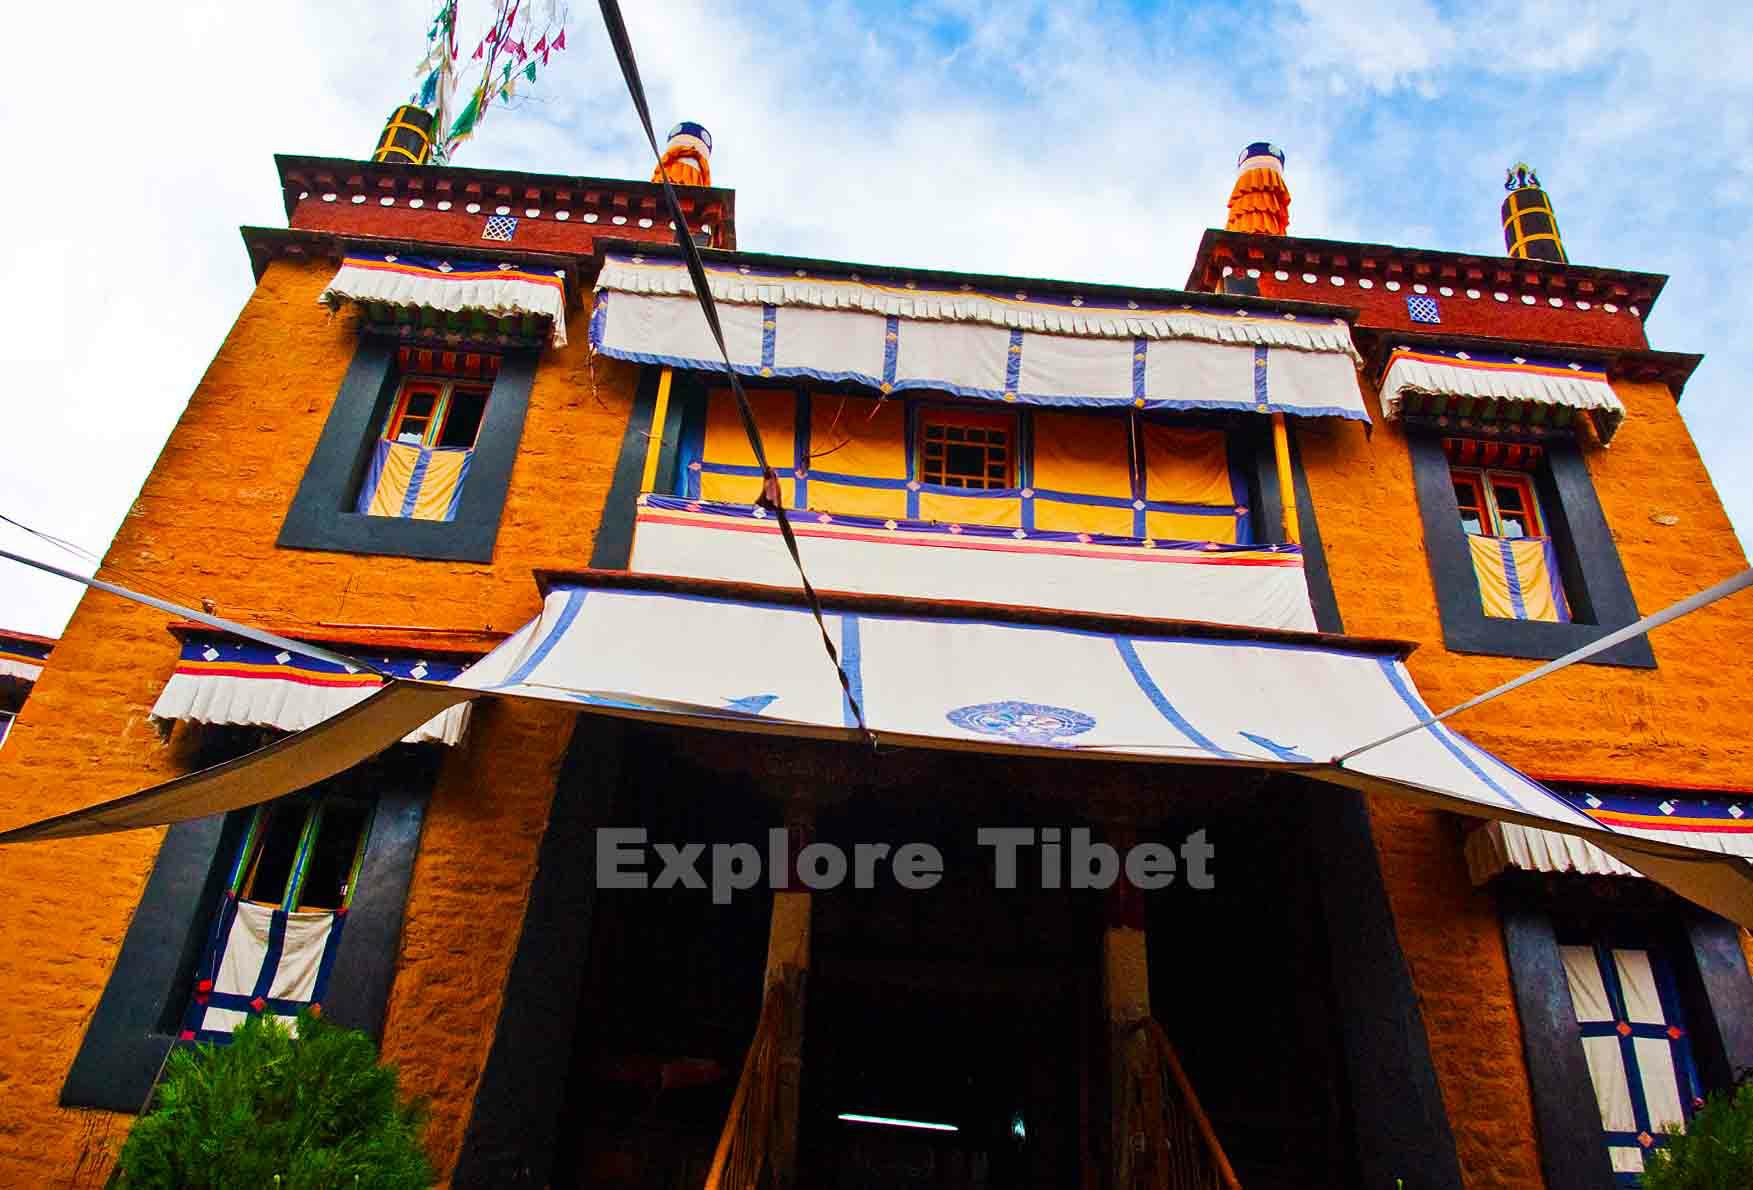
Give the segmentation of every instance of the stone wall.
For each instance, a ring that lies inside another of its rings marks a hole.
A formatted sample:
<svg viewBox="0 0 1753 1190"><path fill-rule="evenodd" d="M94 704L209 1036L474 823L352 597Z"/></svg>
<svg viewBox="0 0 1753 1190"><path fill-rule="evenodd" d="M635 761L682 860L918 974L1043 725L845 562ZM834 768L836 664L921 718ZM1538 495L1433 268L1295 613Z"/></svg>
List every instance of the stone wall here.
<svg viewBox="0 0 1753 1190"><path fill-rule="evenodd" d="M329 313L315 302L335 264L280 261L270 266L202 379L106 557L100 576L195 606L210 598L221 615L246 621L514 630L540 610L532 569L586 564L632 402L636 368L590 357L583 334L541 358L492 565L276 549L276 537L357 343L357 312ZM571 720L564 710L495 707L478 710L469 745L449 754L429 807L386 1028L385 1055L403 1064L407 1086L433 1096L433 1156L447 1169L454 1157L499 1010L499 998ZM153 863L162 832L137 831L91 839L18 846L0 853L0 1083L0 1185L100 1185L129 1119L57 1108L58 1096ZM182 731L162 744L146 715L178 657L164 614L105 594L86 594L0 758L7 796L0 825L11 826L137 790L188 770L192 759Z"/></svg>
<svg viewBox="0 0 1753 1190"><path fill-rule="evenodd" d="M1657 670L1579 665L1450 721L1478 743L1537 777L1753 789L1753 648L1753 601L1743 598L1718 605L1653 634ZM1411 966L1465 1173L1471 1186L1539 1185L1539 1162L1517 1020L1498 921L1490 896L1471 887L1461 851L1466 820L1372 797L1372 822L1403 948ZM1534 662L1451 653L1444 648L1405 439L1394 426L1378 421L1372 441L1357 424L1332 421L1297 428L1339 606L1348 632L1421 641L1408 664L1427 703L1440 710L1530 669ZM1667 387L1657 384L1618 383L1629 416L1610 449L1588 449L1588 466L1639 607L1646 614L1733 574L1748 564Z"/></svg>

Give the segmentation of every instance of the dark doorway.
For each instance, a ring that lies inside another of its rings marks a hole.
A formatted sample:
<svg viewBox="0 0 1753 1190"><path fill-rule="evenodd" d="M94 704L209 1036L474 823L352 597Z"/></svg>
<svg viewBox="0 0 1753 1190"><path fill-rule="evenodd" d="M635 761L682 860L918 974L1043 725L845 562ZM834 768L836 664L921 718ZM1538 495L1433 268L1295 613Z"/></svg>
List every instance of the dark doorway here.
<svg viewBox="0 0 1753 1190"><path fill-rule="evenodd" d="M772 894L763 887L742 892L723 905L713 903L710 889L654 888L599 891L594 925L580 962L585 972L566 1096L559 1123L551 1187L699 1190L705 1179L759 1015ZM609 824L646 827L650 843L746 843L763 847L768 828L778 824L778 813L751 781L705 770L674 752L664 731L630 731L629 761ZM662 862L650 858L645 868L655 881Z"/></svg>
<svg viewBox="0 0 1753 1190"><path fill-rule="evenodd" d="M1265 795L1237 797L1222 815L1165 823L1155 837L1178 846L1190 831L1204 830L1213 849L1210 889L1192 889L1183 880L1146 896L1152 1014L1165 1030L1242 1184L1250 1190L1358 1185L1349 1138L1353 1135L1325 931L1304 822L1307 805Z"/></svg>
<svg viewBox="0 0 1753 1190"><path fill-rule="evenodd" d="M880 877L876 887L817 896L805 1037L800 1185L845 1190L1078 1187L1091 1160L1105 1069L1099 983L1100 895L1039 887L1026 870L1021 889L996 889L990 849L978 847L974 821L945 823L942 809L926 814L897 813L892 805L879 822L848 811L824 817L821 838L848 846L855 841L929 841L944 854L944 877L935 889L912 892Z"/></svg>

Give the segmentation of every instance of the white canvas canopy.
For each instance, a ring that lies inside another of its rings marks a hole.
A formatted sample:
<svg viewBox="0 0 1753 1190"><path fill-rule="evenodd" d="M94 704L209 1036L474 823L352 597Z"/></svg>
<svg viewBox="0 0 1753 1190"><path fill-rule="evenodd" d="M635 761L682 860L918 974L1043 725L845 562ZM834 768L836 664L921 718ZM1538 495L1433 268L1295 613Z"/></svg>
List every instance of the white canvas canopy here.
<svg viewBox="0 0 1753 1190"><path fill-rule="evenodd" d="M890 744L1004 753L1276 769L1466 814L1570 834L1735 921L1753 924L1753 870L1744 860L1607 827L1439 722L1433 724L1398 654L1382 643L1296 633L1235 632L1140 620L1080 627L1075 616L1033 622L1013 608L928 614L886 610L894 600L829 600L824 616L870 730ZM856 740L864 737L808 612L785 592L707 584L618 576L559 581L548 590L542 615L450 684L392 679L370 697L313 727L237 760L120 799L0 834L0 843L82 835L165 823L268 801L339 772L394 743L448 707L484 696L561 702L584 711L714 728ZM1410 733L1339 765L1332 757L1403 728Z"/></svg>

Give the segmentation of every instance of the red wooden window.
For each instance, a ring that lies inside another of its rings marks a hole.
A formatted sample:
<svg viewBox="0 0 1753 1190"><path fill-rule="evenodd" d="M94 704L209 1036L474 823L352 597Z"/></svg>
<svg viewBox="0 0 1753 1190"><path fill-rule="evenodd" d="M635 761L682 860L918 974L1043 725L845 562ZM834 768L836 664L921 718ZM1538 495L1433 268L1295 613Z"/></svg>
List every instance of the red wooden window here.
<svg viewBox="0 0 1753 1190"><path fill-rule="evenodd" d="M1471 534L1508 538L1545 536L1544 527L1530 474L1518 471L1450 466L1462 527Z"/></svg>
<svg viewBox="0 0 1753 1190"><path fill-rule="evenodd" d="M387 441L450 449L466 449L475 446L490 390L487 386L442 378L414 376L403 380L383 434Z"/></svg>
<svg viewBox="0 0 1753 1190"><path fill-rule="evenodd" d="M1003 490L1015 487L1017 430L1014 416L941 408L920 411L918 476L923 483L963 489Z"/></svg>

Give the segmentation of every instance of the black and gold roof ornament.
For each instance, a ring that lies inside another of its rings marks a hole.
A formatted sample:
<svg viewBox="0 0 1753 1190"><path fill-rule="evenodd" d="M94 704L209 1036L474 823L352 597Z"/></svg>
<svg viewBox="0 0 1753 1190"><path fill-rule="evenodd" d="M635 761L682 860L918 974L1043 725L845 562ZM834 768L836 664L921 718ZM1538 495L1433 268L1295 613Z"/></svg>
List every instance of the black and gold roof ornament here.
<svg viewBox="0 0 1753 1190"><path fill-rule="evenodd" d="M1549 196L1542 188L1537 173L1525 163L1518 163L1506 172L1505 188L1508 192L1501 209L1507 254L1514 258L1547 260L1564 263L1568 261Z"/></svg>

